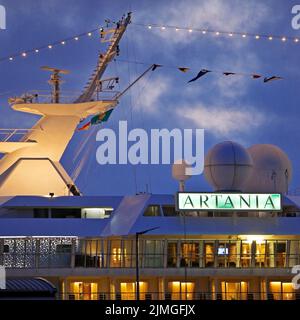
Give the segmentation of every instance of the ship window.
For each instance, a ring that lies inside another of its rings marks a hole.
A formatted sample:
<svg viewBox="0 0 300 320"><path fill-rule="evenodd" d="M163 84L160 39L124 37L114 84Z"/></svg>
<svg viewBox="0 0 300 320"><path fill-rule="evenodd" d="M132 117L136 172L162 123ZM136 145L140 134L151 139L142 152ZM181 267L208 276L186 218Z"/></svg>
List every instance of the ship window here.
<svg viewBox="0 0 300 320"><path fill-rule="evenodd" d="M9 253L9 245L4 245L3 248L3 253Z"/></svg>
<svg viewBox="0 0 300 320"><path fill-rule="evenodd" d="M183 267L199 267L199 243L196 243L193 242L189 243L181 243L181 255L180 266Z"/></svg>
<svg viewBox="0 0 300 320"><path fill-rule="evenodd" d="M179 214L177 211L176 213L175 206L169 205L163 205L162 207L164 216L178 216Z"/></svg>
<svg viewBox="0 0 300 320"><path fill-rule="evenodd" d="M149 205L145 211L144 214L144 216L161 216L160 206L158 205Z"/></svg>
<svg viewBox="0 0 300 320"><path fill-rule="evenodd" d="M275 263L276 267L285 267L286 265L286 243L284 242L277 242L274 244L275 254Z"/></svg>
<svg viewBox="0 0 300 320"><path fill-rule="evenodd" d="M145 267L153 268L154 267L163 267L164 255L164 242L159 240L146 240L145 242L144 257L144 263Z"/></svg>
<svg viewBox="0 0 300 320"><path fill-rule="evenodd" d="M52 218L81 218L81 209L79 208L60 208L58 209L56 208L51 210L51 214Z"/></svg>
<svg viewBox="0 0 300 320"><path fill-rule="evenodd" d="M33 210L33 214L34 218L46 218L50 217L48 215L48 210L49 212L48 208L34 208Z"/></svg>
<svg viewBox="0 0 300 320"><path fill-rule="evenodd" d="M205 267L214 267L214 256L215 258L214 251L214 242L209 242L204 244L204 249Z"/></svg>
<svg viewBox="0 0 300 320"><path fill-rule="evenodd" d="M167 267L176 267L177 265L177 242L170 242L168 243L167 252Z"/></svg>
<svg viewBox="0 0 300 320"><path fill-rule="evenodd" d="M275 251L278 253L286 253L286 243L284 242L278 242L276 243L275 244Z"/></svg>
<svg viewBox="0 0 300 320"><path fill-rule="evenodd" d="M113 212L113 208L83 208L81 212L82 212L82 218L91 219L103 219L108 218L110 217L112 212Z"/></svg>

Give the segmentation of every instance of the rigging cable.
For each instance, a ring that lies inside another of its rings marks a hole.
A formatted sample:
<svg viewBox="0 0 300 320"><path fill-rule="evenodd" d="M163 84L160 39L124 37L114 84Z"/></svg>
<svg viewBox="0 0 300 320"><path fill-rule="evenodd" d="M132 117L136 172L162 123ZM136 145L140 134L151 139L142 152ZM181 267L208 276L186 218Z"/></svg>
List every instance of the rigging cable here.
<svg viewBox="0 0 300 320"><path fill-rule="evenodd" d="M130 112L130 116L131 126L133 123L133 108L132 95L132 91L130 91L129 96ZM137 176L137 172L136 165L133 165L133 169L134 183L135 191L136 195L138 193ZM131 82L131 77L130 64L127 64L127 68L129 80L129 85ZM126 38L126 44L127 56L129 59L129 40L127 36Z"/></svg>
<svg viewBox="0 0 300 320"><path fill-rule="evenodd" d="M141 93L143 92L150 79L152 76L152 72L151 72L149 77L144 82L142 88L140 83L137 83L137 88L138 94L139 95L135 96L135 104L139 104L140 102ZM148 178L147 176L148 183L146 183L146 193L152 192L151 178L151 174L149 169L147 172ZM136 49L134 41L131 41L132 44L133 58L136 63L137 61ZM146 129L145 124L145 122L143 110L141 107L140 111L142 128ZM135 70L136 74L139 74L138 65L139 64L135 64ZM128 35L130 35L132 40L132 33L130 29L128 31ZM149 185L149 191L148 189L147 185L148 187Z"/></svg>

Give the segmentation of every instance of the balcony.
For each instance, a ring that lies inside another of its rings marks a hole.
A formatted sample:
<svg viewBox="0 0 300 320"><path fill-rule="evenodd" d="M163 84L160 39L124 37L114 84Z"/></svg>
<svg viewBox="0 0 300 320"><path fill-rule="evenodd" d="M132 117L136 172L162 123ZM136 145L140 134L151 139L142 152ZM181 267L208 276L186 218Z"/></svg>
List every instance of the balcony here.
<svg viewBox="0 0 300 320"><path fill-rule="evenodd" d="M300 264L300 240L267 240L259 242L242 240L158 240L140 239L139 267L145 270L164 269L183 271L187 268L196 274L198 270L210 269L229 270L246 270L287 269ZM26 269L65 268L122 269L135 270L135 241L126 239L113 240L103 239L53 238L14 238L2 239L0 241L0 264L9 269Z"/></svg>

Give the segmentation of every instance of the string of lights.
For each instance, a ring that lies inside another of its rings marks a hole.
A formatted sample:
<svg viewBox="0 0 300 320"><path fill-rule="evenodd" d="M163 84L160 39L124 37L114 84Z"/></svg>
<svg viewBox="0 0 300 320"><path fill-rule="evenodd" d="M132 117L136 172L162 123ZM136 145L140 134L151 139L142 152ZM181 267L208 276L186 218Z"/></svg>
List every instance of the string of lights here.
<svg viewBox="0 0 300 320"><path fill-rule="evenodd" d="M9 61L13 61L17 58L21 57L22 58L26 58L28 55L33 54L38 54L43 50L51 50L55 47L59 46L63 46L72 41L79 41L81 38L86 37L91 38L94 33L102 32L103 28L104 27L99 27L83 33L79 34L50 43L34 48L18 52L14 54L0 58L0 62Z"/></svg>
<svg viewBox="0 0 300 320"><path fill-rule="evenodd" d="M232 38L236 37L244 39L254 39L256 40L265 39L269 41L276 40L283 42L289 41L295 43L300 43L300 37L284 36L267 34L263 34L244 32L229 31L215 30L204 28L184 27L169 25L154 24L132 23L134 25L146 28L150 30L154 29L158 29L162 31L169 29L174 30L176 32L185 31L189 33L197 32L203 35L209 34L217 36L227 36Z"/></svg>
<svg viewBox="0 0 300 320"><path fill-rule="evenodd" d="M227 31L207 29L208 28L200 28L184 27L168 25L152 24L134 23L130 23L133 25L146 28L150 30L154 29L158 29L162 31L168 29L175 30L175 32L185 31L189 33L196 32L203 34L203 35L210 34L217 36L227 36L233 38L241 37L242 38L250 38L258 40L261 39L266 39L270 41L275 40L279 40L282 42L287 42L287 41L300 44L300 37L282 36L277 35L257 34L246 32ZM55 47L59 46L63 46L72 41L78 41L84 37L91 37L95 33L103 31L103 27L99 27L79 34L50 43L37 47L26 50L21 51L4 57L0 57L0 62L9 61L13 61L17 58L25 58L32 54L37 54L44 50L51 50Z"/></svg>

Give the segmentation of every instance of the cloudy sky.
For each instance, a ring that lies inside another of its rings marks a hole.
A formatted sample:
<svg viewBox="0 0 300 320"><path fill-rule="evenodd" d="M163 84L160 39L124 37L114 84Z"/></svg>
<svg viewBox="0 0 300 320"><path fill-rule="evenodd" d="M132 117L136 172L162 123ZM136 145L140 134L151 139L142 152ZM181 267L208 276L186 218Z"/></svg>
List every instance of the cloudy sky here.
<svg viewBox="0 0 300 320"><path fill-rule="evenodd" d="M291 9L298 1L281 0L251 1L223 0L132 1L72 0L0 0L7 10L7 29L0 31L0 58L88 31L104 24L105 19L117 20L128 11L133 11L133 20L120 45L121 53L119 59L134 62L155 63L166 65L146 77L123 98L105 127L117 130L118 120L128 120L129 128L143 128L149 132L153 128L205 128L205 151L216 143L226 140L234 140L248 147L257 143L269 143L279 145L289 156L295 168L291 189L300 188L300 170L297 165L300 158L298 143L300 136L298 121L300 114L299 96L300 82L299 59L300 43L249 39L238 36L218 36L184 31L148 29L137 24L158 24L207 29L300 37L300 31L291 28ZM36 121L36 117L11 111L6 98L34 89L48 89L47 80L48 75L38 68L44 64L71 70L71 74L65 77L64 90L80 91L95 66L98 52L104 48L97 35L44 51L39 54L0 63L0 128L29 127ZM171 167L167 165L98 165L95 159L96 150L100 143L95 140L96 130L85 133L76 133L63 158L63 163L68 169L70 174L78 175L76 182L84 194L126 194L149 190L155 193L173 193L178 186L171 176ZM107 74L120 76L120 88L124 87L145 69L146 65L116 61L110 65ZM209 74L195 82L186 84L201 68L214 70L282 76L284 80L267 83L244 76L226 77L216 73ZM189 190L203 190L209 188L202 175L193 177L187 184ZM185 66L192 69L186 74L168 66Z"/></svg>

